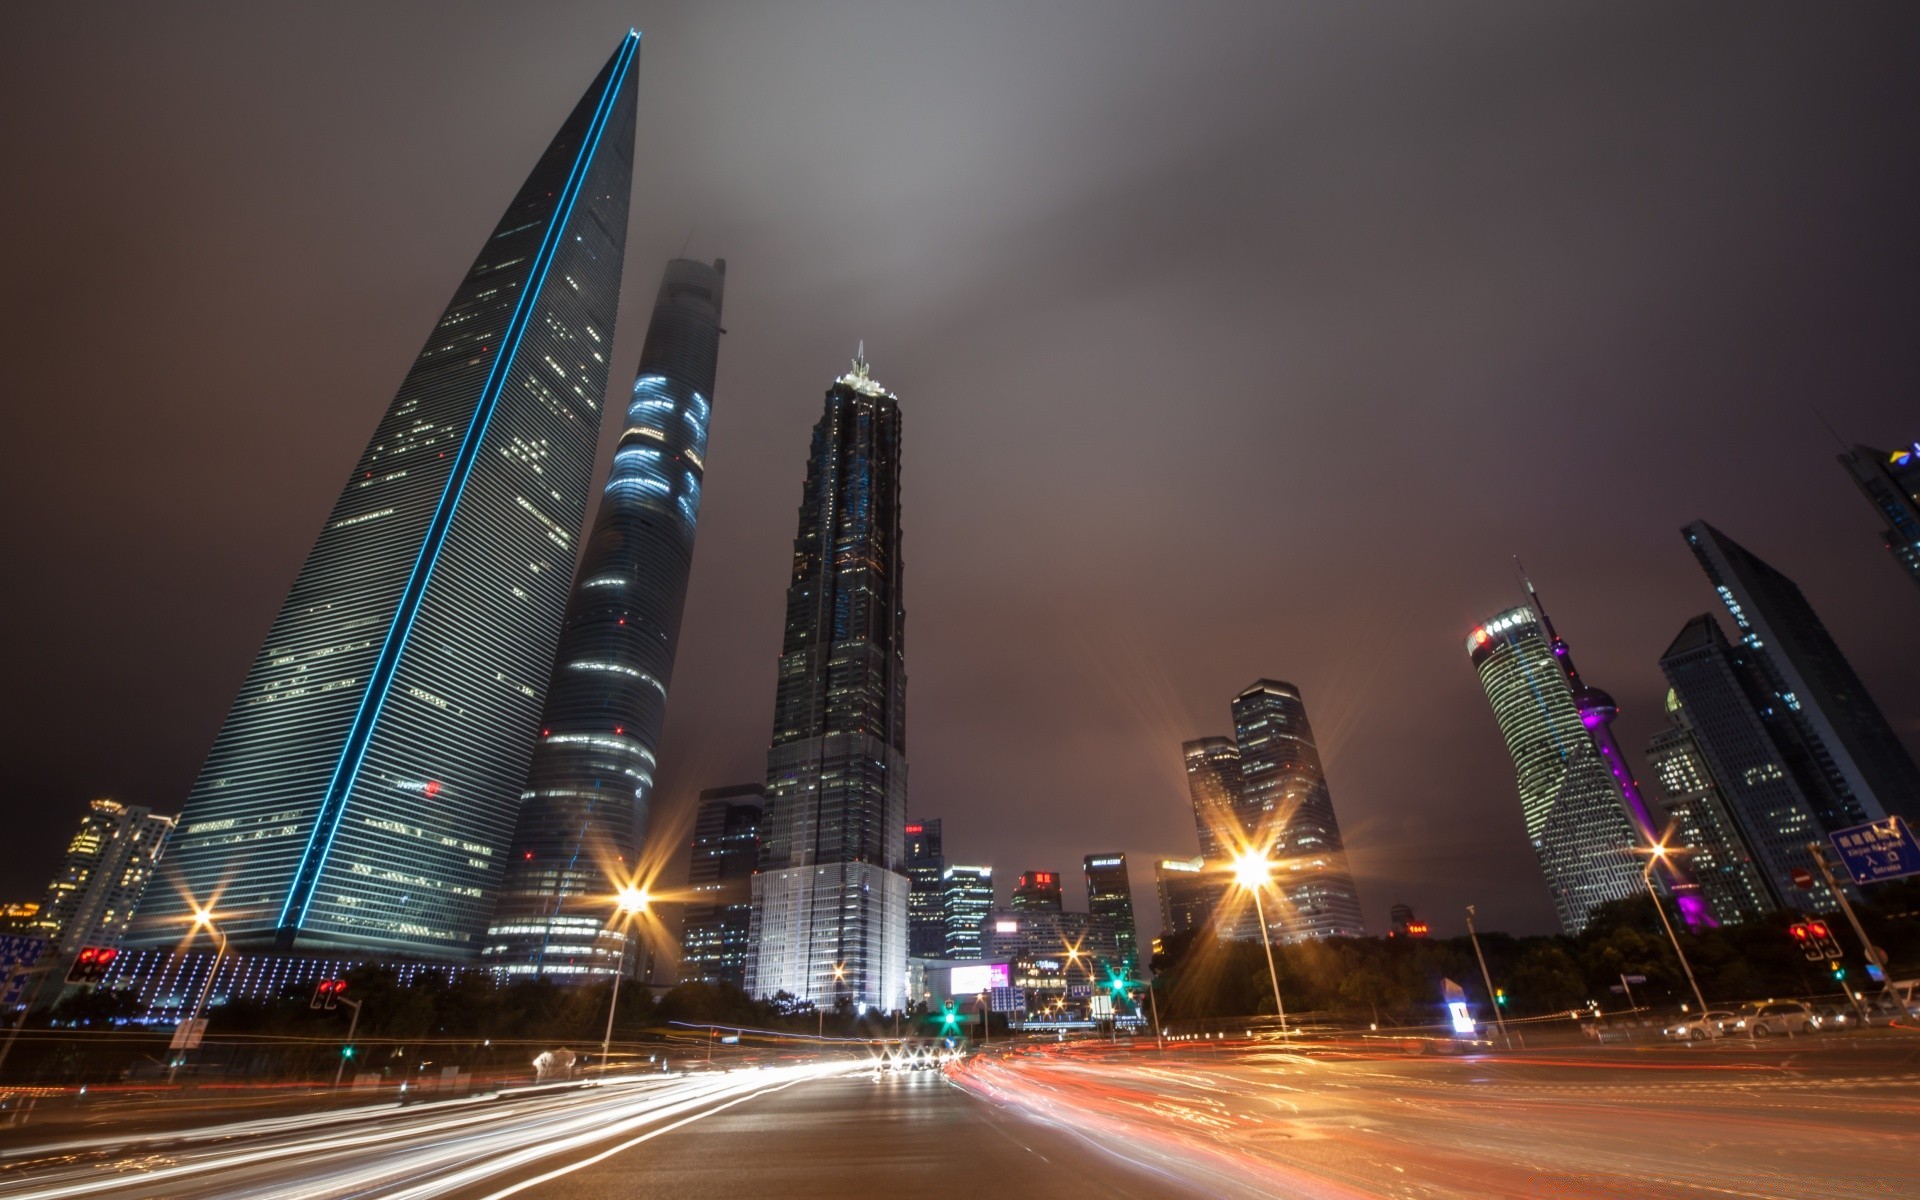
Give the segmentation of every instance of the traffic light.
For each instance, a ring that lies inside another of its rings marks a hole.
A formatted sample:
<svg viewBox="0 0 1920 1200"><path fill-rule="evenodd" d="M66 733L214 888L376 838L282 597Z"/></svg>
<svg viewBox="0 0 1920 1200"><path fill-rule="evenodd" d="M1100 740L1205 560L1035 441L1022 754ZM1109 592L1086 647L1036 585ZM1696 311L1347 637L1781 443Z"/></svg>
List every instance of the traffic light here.
<svg viewBox="0 0 1920 1200"><path fill-rule="evenodd" d="M1819 961L1826 957L1813 934L1810 923L1796 923L1790 926L1789 932L1802 951L1804 958L1808 961Z"/></svg>
<svg viewBox="0 0 1920 1200"><path fill-rule="evenodd" d="M96 984L103 980L108 969L117 957L118 949L109 947L83 947L69 968L66 977L66 982L70 984Z"/></svg>
<svg viewBox="0 0 1920 1200"><path fill-rule="evenodd" d="M1847 972L1843 963L1839 961L1833 961L1829 964L1834 979L1839 982L1844 984L1847 976Z"/></svg>
<svg viewBox="0 0 1920 1200"><path fill-rule="evenodd" d="M956 1030L958 1023L958 1015L951 1000L948 1000L942 1015L942 1035L950 1035Z"/></svg>
<svg viewBox="0 0 1920 1200"><path fill-rule="evenodd" d="M345 980L333 979L317 981L310 1003L310 1008L332 1010L336 1008L339 1000L344 994L348 984Z"/></svg>
<svg viewBox="0 0 1920 1200"><path fill-rule="evenodd" d="M355 1055L355 1048L349 1045L344 1047L341 1052L344 1059L352 1059Z"/></svg>
<svg viewBox="0 0 1920 1200"><path fill-rule="evenodd" d="M1820 956L1829 959L1839 959L1842 955L1841 949L1826 922L1815 920L1806 923L1812 939L1819 949Z"/></svg>
<svg viewBox="0 0 1920 1200"><path fill-rule="evenodd" d="M1503 1007L1508 1004L1508 999L1504 988L1496 988L1495 993L1495 997L1496 1005Z"/></svg>

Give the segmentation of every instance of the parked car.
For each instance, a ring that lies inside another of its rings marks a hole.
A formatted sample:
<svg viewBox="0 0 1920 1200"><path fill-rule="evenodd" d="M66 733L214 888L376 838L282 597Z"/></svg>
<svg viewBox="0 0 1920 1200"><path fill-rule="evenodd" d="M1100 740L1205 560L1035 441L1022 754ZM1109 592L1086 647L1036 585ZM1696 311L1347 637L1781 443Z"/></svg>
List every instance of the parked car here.
<svg viewBox="0 0 1920 1200"><path fill-rule="evenodd" d="M1702 1015L1685 1015L1677 1022L1664 1028L1662 1032L1663 1036L1674 1039L1694 1041L1718 1038L1725 1035L1739 1015L1729 1010L1711 1010Z"/></svg>
<svg viewBox="0 0 1920 1200"><path fill-rule="evenodd" d="M1801 1001L1769 1001L1753 1007L1735 1019L1732 1033L1743 1033L1754 1038L1780 1035L1790 1036L1818 1031L1819 1019L1810 1006Z"/></svg>

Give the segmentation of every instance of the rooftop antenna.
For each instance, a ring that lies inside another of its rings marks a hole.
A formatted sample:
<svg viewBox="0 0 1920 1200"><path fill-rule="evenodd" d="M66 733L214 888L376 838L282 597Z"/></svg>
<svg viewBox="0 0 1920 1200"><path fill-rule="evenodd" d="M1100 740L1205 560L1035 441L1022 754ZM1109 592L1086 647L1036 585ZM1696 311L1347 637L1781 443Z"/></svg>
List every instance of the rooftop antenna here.
<svg viewBox="0 0 1920 1200"><path fill-rule="evenodd" d="M1820 411L1809 404L1809 410L1833 438L1843 452L1850 449L1844 440Z"/></svg>
<svg viewBox="0 0 1920 1200"><path fill-rule="evenodd" d="M698 225L691 225L688 233L683 241L683 245L679 257L684 258L690 245L691 238L696 230Z"/></svg>

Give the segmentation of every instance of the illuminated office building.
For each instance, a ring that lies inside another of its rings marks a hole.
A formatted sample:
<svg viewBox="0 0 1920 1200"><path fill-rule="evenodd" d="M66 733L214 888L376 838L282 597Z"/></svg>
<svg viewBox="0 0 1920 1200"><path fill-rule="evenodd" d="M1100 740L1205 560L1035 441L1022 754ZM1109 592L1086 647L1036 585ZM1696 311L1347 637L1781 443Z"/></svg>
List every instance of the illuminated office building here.
<svg viewBox="0 0 1920 1200"><path fill-rule="evenodd" d="M1090 916L1111 929L1119 958L1132 967L1140 964L1137 927L1134 915L1130 882L1125 855L1117 853L1086 855L1084 862Z"/></svg>
<svg viewBox="0 0 1920 1200"><path fill-rule="evenodd" d="M1920 822L1920 770L1796 583L1703 520L1683 528L1683 535L1739 630L1740 637L1771 696L1770 705L1784 706L1785 718L1810 756L1816 778L1808 798L1823 829L1829 831L1894 815Z"/></svg>
<svg viewBox="0 0 1920 1200"><path fill-rule="evenodd" d="M1920 441L1908 447L1889 453L1861 445L1840 455L1839 460L1887 525L1881 534L1887 549L1915 583L1920 585Z"/></svg>
<svg viewBox="0 0 1920 1200"><path fill-rule="evenodd" d="M725 264L676 259L665 265L613 462L574 581L484 955L509 973L548 975L564 980L600 976L639 960L628 929L610 921L612 898L623 886L638 886L659 744L694 550L719 347Z"/></svg>
<svg viewBox="0 0 1920 1200"><path fill-rule="evenodd" d="M1526 835L1540 863L1560 922L1569 935L1578 935L1599 905L1642 894L1641 863L1631 851L1645 842L1628 810L1618 779L1584 719L1589 709L1613 707L1603 693L1577 698L1574 680L1562 666L1563 647L1531 605L1500 612L1472 630L1464 646L1485 690L1514 764Z"/></svg>
<svg viewBox="0 0 1920 1200"><path fill-rule="evenodd" d="M1242 827L1243 783L1240 750L1232 738L1209 736L1183 743L1182 749L1195 825L1199 837L1202 857L1209 860L1222 860L1234 857L1243 846L1248 833Z"/></svg>
<svg viewBox="0 0 1920 1200"><path fill-rule="evenodd" d="M759 873L754 877L748 992L761 997L784 991L804 1001L897 1010L905 1005L909 883L904 869L907 792L903 573L900 494L901 414L897 399L872 378L862 353L827 392L824 414L814 429L793 560L768 762L768 805Z"/></svg>
<svg viewBox="0 0 1920 1200"><path fill-rule="evenodd" d="M151 888L133 935L148 945L174 942L195 904L218 901L220 927L238 949L287 948L460 959L480 950L510 842L565 611L595 459L620 284L632 167L638 34L629 34L608 60L493 228L352 470L242 686L189 795L167 858L166 886Z"/></svg>
<svg viewBox="0 0 1920 1200"><path fill-rule="evenodd" d="M1269 929L1286 940L1365 936L1364 921L1314 736L1299 690L1290 684L1262 678L1235 698L1232 705L1242 774L1242 820L1255 846L1275 859L1274 888L1281 903L1266 905Z"/></svg>
<svg viewBox="0 0 1920 1200"><path fill-rule="evenodd" d="M689 900L684 910L680 982L744 984L748 947L751 878L757 865L760 824L763 818L764 789L759 783L701 791L687 868Z"/></svg>
<svg viewBox="0 0 1920 1200"><path fill-rule="evenodd" d="M1753 858L1725 790L1716 779L1676 694L1669 690L1666 710L1675 724L1654 734L1647 748L1647 759L1659 789L1660 802L1672 831L1668 844L1687 851L1690 871L1717 920L1724 925L1753 920L1775 908L1774 898Z"/></svg>
<svg viewBox="0 0 1920 1200"><path fill-rule="evenodd" d="M945 868L942 879L942 917L946 935L943 958L950 960L973 960L983 956L983 925L993 907L994 895L993 873L990 866L956 865Z"/></svg>
<svg viewBox="0 0 1920 1200"><path fill-rule="evenodd" d="M942 849L941 820L923 819L906 825L906 871L909 881L909 953L913 958L940 959L946 957L947 929L943 904L946 864Z"/></svg>
<svg viewBox="0 0 1920 1200"><path fill-rule="evenodd" d="M1062 878L1057 871L1035 871L1022 872L1011 895L1011 906L1014 911L1025 912L1051 911L1058 912L1063 911Z"/></svg>
<svg viewBox="0 0 1920 1200"><path fill-rule="evenodd" d="M1203 859L1197 857L1189 860L1162 859L1156 863L1156 886L1159 901L1163 938L1204 930L1213 922L1223 889L1207 870Z"/></svg>

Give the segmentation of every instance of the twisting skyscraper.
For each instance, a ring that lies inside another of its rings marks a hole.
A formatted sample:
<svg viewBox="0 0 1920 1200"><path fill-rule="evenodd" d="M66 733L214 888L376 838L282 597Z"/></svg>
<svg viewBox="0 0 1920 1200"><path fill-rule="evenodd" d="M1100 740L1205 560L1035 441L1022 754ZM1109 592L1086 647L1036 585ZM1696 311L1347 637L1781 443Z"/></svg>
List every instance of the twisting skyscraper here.
<svg viewBox="0 0 1920 1200"><path fill-rule="evenodd" d="M462 958L478 950L510 837L563 613L595 455L621 276L631 179L638 33L624 39L565 122L484 244L355 466L254 662L186 803L161 885L151 889L139 917L140 941L173 942L194 905L218 902L219 926L239 946L298 946Z"/></svg>
<svg viewBox="0 0 1920 1200"><path fill-rule="evenodd" d="M511 970L564 977L603 973L633 960L623 931L608 927L612 894L636 879L694 546L719 346L725 264L676 259L668 263L657 297L609 478L576 575L486 949L486 957Z"/></svg>
<svg viewBox="0 0 1920 1200"><path fill-rule="evenodd" d="M1651 820L1635 791L1636 812L1629 813L1629 798L1621 784L1629 779L1616 751L1606 754L1593 734L1613 719L1614 703L1604 692L1583 687L1567 662L1569 652L1534 605L1502 611L1471 631L1465 647L1484 687L1515 766L1527 837L1538 857L1560 921L1568 934L1579 934L1594 908L1641 892L1640 865L1632 850L1646 844Z"/></svg>
<svg viewBox="0 0 1920 1200"><path fill-rule="evenodd" d="M827 392L825 413L814 429L794 553L768 769L768 807L759 874L754 878L748 992L762 997L782 992L826 1006L849 1004L899 1009L906 999L908 881L904 871L907 777L906 763L903 574L900 511L901 416L897 399L871 378L863 354Z"/></svg>

